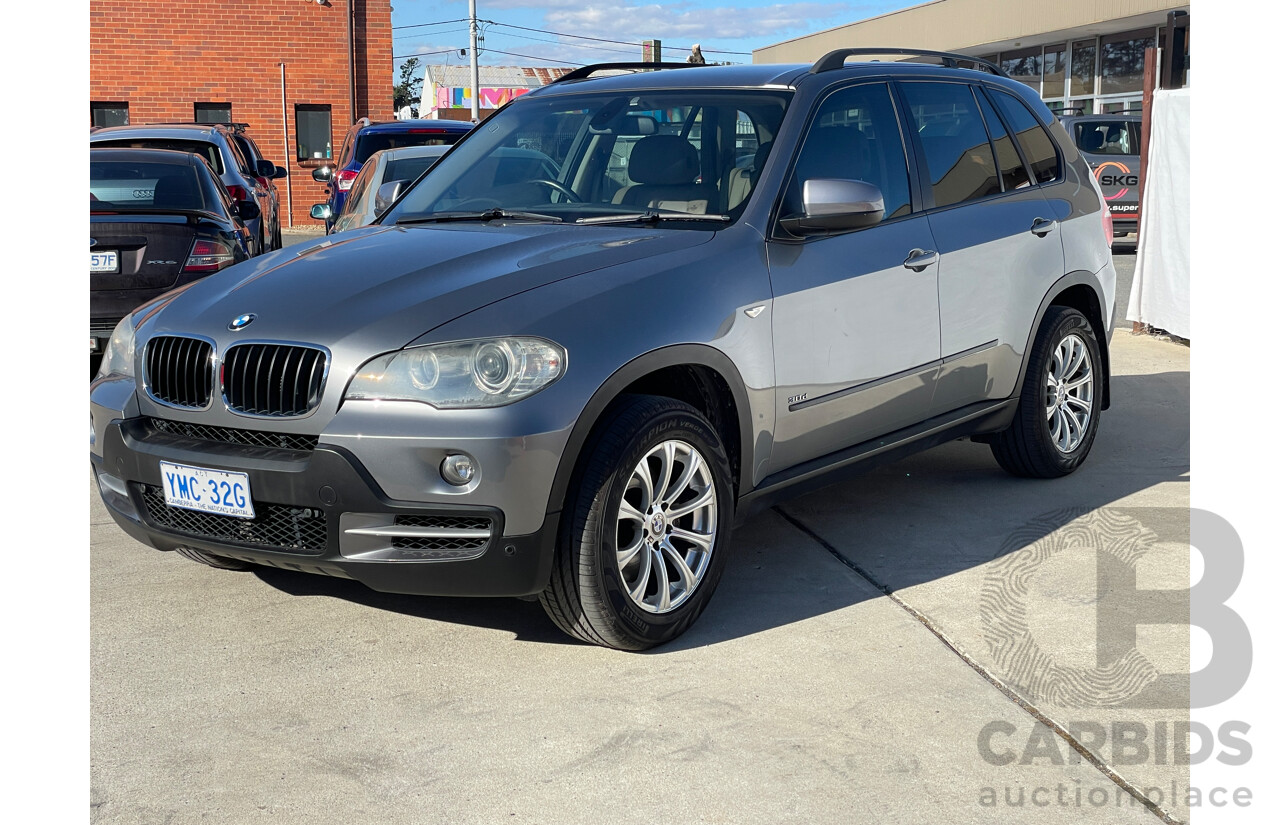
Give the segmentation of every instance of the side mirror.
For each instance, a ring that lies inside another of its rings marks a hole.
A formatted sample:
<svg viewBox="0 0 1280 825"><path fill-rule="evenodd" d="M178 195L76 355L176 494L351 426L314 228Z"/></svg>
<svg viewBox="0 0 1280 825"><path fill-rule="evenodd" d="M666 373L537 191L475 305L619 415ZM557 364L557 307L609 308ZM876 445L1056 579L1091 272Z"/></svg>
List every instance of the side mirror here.
<svg viewBox="0 0 1280 825"><path fill-rule="evenodd" d="M280 179L288 177L288 172L286 168L279 166L275 166L273 175L270 176L274 179Z"/></svg>
<svg viewBox="0 0 1280 825"><path fill-rule="evenodd" d="M332 216L332 209L328 203L319 203L311 206L309 216L314 219L328 221Z"/></svg>
<svg viewBox="0 0 1280 825"><path fill-rule="evenodd" d="M387 210L407 187L410 181L404 180L399 180L383 183L377 190L374 202L374 211L376 215L380 215Z"/></svg>
<svg viewBox="0 0 1280 825"><path fill-rule="evenodd" d="M270 179L274 177L276 168L272 162L265 160L261 160L257 162L257 176Z"/></svg>
<svg viewBox="0 0 1280 825"><path fill-rule="evenodd" d="M324 183L329 182L332 178L332 169L328 166L323 166L312 170L312 176L313 180Z"/></svg>
<svg viewBox="0 0 1280 825"><path fill-rule="evenodd" d="M248 221L256 219L261 216L261 211L257 203L249 200L233 202L233 210L238 218L244 221Z"/></svg>
<svg viewBox="0 0 1280 825"><path fill-rule="evenodd" d="M784 218L779 222L783 228L796 235L816 234L825 232L864 228L879 223L884 217L883 193L876 185L858 180L817 178L804 181L803 190L803 215Z"/></svg>

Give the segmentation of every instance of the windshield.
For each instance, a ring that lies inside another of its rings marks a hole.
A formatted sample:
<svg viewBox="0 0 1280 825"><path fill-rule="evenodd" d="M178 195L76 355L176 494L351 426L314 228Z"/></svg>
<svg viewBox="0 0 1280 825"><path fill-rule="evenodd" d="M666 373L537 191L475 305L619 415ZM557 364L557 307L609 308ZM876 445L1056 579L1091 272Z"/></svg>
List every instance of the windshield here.
<svg viewBox="0 0 1280 825"><path fill-rule="evenodd" d="M91 161L90 170L91 211L138 210L186 210L209 211L195 168L188 165L160 163L105 161Z"/></svg>
<svg viewBox="0 0 1280 825"><path fill-rule="evenodd" d="M93 142L93 146L121 148L142 148L165 149L198 154L208 161L215 174L221 175L224 171L221 154L216 145L202 141L161 138L131 138L125 139Z"/></svg>
<svg viewBox="0 0 1280 825"><path fill-rule="evenodd" d="M625 94L588 94L522 98L475 128L471 136L434 167L381 222L386 224L433 220L431 216L522 212L545 219L592 224L629 215L680 219L680 227L715 229L741 214L782 120L789 93L690 89Z"/></svg>
<svg viewBox="0 0 1280 825"><path fill-rule="evenodd" d="M1079 149L1083 152L1090 154L1121 155L1138 155L1140 143L1140 122L1114 121L1077 121L1074 125L1074 139Z"/></svg>
<svg viewBox="0 0 1280 825"><path fill-rule="evenodd" d="M391 149L415 146L448 146L457 142L466 133L446 132L442 130L413 130L408 132L362 134L358 137L354 160L363 165L375 152Z"/></svg>

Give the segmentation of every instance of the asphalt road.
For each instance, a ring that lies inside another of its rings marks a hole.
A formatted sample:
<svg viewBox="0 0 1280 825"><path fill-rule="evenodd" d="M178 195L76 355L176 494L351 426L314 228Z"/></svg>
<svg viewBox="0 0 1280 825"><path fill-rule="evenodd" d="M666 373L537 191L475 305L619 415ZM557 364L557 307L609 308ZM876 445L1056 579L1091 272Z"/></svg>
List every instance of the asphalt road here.
<svg viewBox="0 0 1280 825"><path fill-rule="evenodd" d="M1080 723L1140 725L1144 732L1186 720L1185 680L1173 679L1172 709L1105 709L1082 704L995 642L1008 626L1010 582L1030 583L1014 594L1039 656L1080 671L1094 663L1098 560L1115 550L1107 536L1141 536L1140 587L1187 586L1186 509L1189 505L1189 349L1120 331L1113 337L1114 397L1087 465L1070 477L1046 483L1005 476L983 444L955 442L784 504L752 520L736 533L731 559L717 595L698 624L675 644L638 656L577 644L560 635L535 604L513 600L418 598L377 594L351 582L276 570L222 572L144 547L126 536L107 515L91 485L91 816L94 823L594 823L1103 822L1158 821L1144 802L1185 818L1161 788L1187 785L1188 769L1167 759L1117 762L1109 743L1083 743L1092 758L1080 760L1063 736ZM1163 675L1187 671L1186 628L1162 625L1139 634L1141 655ZM1037 719L1060 724L1064 733L1038 736Z"/></svg>

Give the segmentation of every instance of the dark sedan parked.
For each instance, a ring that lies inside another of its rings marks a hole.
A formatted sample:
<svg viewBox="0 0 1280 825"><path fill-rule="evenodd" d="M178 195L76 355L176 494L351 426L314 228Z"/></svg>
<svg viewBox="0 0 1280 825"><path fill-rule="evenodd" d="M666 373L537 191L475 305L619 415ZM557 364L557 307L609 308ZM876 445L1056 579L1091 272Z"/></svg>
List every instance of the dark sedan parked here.
<svg viewBox="0 0 1280 825"><path fill-rule="evenodd" d="M166 291L207 276L250 257L247 221L259 216L254 202L235 202L201 156L172 150L99 148L90 150L90 336L91 372L117 323L137 306Z"/></svg>

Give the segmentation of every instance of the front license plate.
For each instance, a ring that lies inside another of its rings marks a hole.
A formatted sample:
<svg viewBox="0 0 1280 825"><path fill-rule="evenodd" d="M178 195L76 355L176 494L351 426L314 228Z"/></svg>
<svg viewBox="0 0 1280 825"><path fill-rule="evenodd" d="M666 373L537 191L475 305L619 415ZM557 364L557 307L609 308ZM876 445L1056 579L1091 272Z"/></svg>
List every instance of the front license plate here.
<svg viewBox="0 0 1280 825"><path fill-rule="evenodd" d="M163 490L166 502L169 506L228 516L250 519L255 518L248 475L244 473L220 471L160 461Z"/></svg>
<svg viewBox="0 0 1280 825"><path fill-rule="evenodd" d="M114 273L119 271L119 257L117 251L90 252L90 273Z"/></svg>

